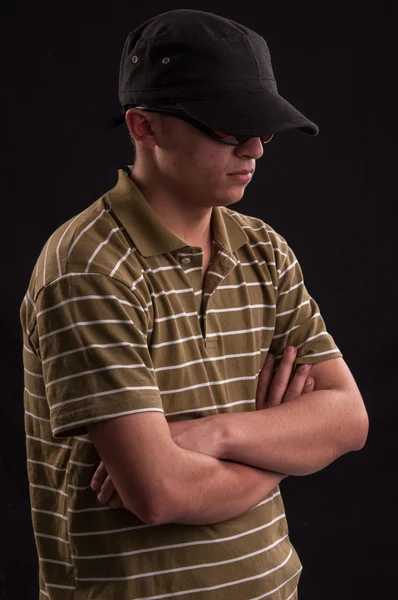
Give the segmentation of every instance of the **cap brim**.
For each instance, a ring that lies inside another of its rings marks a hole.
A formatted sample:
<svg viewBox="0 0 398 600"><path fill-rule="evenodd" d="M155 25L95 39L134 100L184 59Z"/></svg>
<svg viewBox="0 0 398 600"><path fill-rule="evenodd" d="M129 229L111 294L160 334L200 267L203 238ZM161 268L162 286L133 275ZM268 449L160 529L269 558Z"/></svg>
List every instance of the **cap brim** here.
<svg viewBox="0 0 398 600"><path fill-rule="evenodd" d="M291 129L298 129L309 135L316 136L319 132L318 126L307 118L280 95L266 90L262 90L255 92L245 93L218 98L210 98L177 102L180 107L193 117L210 127L224 132L251 137L260 137L264 135L281 132Z"/></svg>

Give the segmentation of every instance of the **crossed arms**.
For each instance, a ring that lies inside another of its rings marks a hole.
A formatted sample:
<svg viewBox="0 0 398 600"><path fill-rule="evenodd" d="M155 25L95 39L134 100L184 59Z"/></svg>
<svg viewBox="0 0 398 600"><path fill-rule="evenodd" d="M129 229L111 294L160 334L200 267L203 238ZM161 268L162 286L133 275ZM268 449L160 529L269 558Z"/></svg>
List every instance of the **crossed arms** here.
<svg viewBox="0 0 398 600"><path fill-rule="evenodd" d="M145 522L153 524L170 523L207 524L230 519L245 512L260 502L287 475L306 475L320 470L345 453L362 448L365 443L368 429L368 419L361 395L350 371L344 360L340 357L311 366L311 376L314 380L314 391L277 406L254 412L228 413L169 425L162 414L149 412L117 418L88 425L88 432L125 506Z"/></svg>

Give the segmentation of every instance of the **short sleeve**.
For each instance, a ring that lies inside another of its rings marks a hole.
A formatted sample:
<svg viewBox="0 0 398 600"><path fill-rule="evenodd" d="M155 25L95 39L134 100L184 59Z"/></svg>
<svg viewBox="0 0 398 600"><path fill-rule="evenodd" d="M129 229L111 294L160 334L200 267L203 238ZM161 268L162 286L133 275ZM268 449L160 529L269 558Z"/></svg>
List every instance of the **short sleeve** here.
<svg viewBox="0 0 398 600"><path fill-rule="evenodd" d="M37 318L38 349L43 367L43 374L53 437L64 437L87 433L86 424L119 416L147 411L164 412L147 341L148 329L148 307L146 302L122 282L111 277L96 273L73 273L61 277L43 287L36 300Z"/></svg>
<svg viewBox="0 0 398 600"><path fill-rule="evenodd" d="M277 359L276 367L286 346L291 345L297 347L297 355L295 365L306 363L313 364L326 360L344 356L327 330L317 302L310 295L306 287L302 270L298 260L295 254L284 238L271 229L271 238L274 250L277 283L276 298L276 324L273 339L269 350Z"/></svg>

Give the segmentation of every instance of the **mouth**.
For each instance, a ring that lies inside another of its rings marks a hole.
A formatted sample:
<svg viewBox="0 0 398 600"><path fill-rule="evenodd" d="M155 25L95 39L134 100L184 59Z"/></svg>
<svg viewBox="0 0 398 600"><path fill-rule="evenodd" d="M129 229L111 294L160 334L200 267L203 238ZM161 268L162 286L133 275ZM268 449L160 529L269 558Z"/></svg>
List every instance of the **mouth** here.
<svg viewBox="0 0 398 600"><path fill-rule="evenodd" d="M254 170L255 169L250 169L252 170L242 170L237 172L231 173L228 174L230 175L246 175L250 174L252 177Z"/></svg>
<svg viewBox="0 0 398 600"><path fill-rule="evenodd" d="M252 173L248 171L244 172L228 174L228 176L229 176L240 182L244 183L248 183L252 178Z"/></svg>

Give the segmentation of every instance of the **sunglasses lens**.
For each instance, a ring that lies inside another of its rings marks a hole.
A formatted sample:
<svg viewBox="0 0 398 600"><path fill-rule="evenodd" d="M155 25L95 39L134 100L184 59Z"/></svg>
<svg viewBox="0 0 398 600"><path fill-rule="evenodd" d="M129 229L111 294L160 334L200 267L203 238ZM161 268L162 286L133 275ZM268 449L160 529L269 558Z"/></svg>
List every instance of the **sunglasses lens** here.
<svg viewBox="0 0 398 600"><path fill-rule="evenodd" d="M212 129L212 132L221 142L232 145L238 145L244 142L251 138L243 136L235 136L218 131L219 130ZM269 134L261 137L263 143L266 144L272 139L274 134Z"/></svg>

